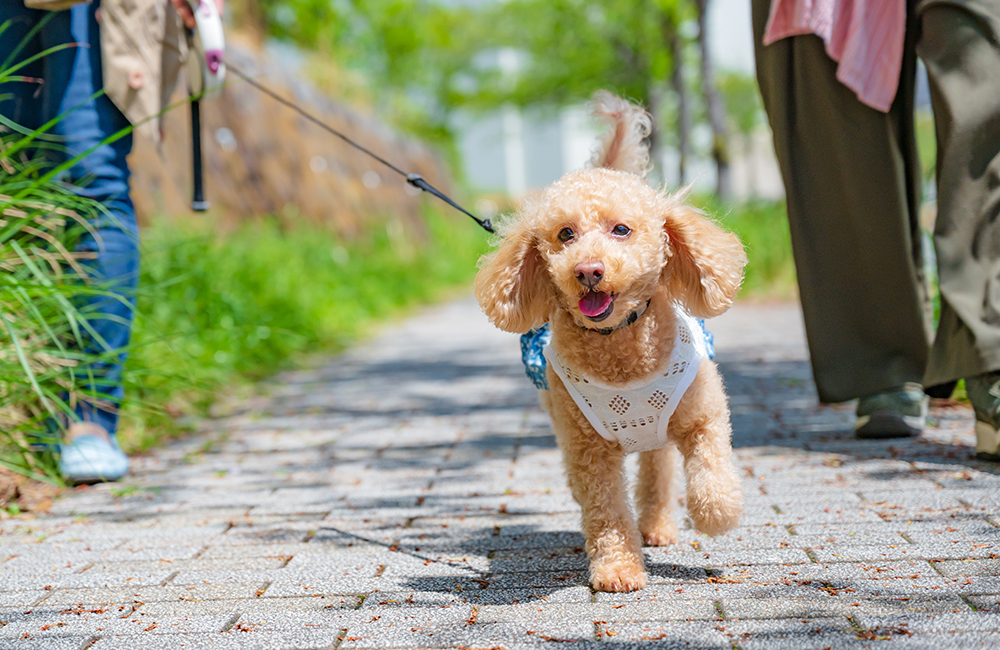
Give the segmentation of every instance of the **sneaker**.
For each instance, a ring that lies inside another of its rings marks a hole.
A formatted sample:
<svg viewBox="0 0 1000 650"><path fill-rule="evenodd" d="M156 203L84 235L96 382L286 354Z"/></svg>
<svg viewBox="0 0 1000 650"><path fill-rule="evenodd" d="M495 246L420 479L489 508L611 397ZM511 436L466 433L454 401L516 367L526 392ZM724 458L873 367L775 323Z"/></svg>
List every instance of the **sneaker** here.
<svg viewBox="0 0 1000 650"><path fill-rule="evenodd" d="M966 379L966 393L974 409L976 421L975 426L977 459L1000 462L1000 403L1000 372L993 372Z"/></svg>
<svg viewBox="0 0 1000 650"><path fill-rule="evenodd" d="M115 439L101 426L92 422L74 422L67 430L66 437L68 442L61 445L59 466L64 478L67 482L75 484L109 482L117 481L127 473L129 468L128 458L120 449Z"/></svg>
<svg viewBox="0 0 1000 650"><path fill-rule="evenodd" d="M857 408L857 419L855 425L856 436L861 439L881 439L915 437L921 434L925 425L929 400L919 384L907 383L902 388L860 399Z"/></svg>

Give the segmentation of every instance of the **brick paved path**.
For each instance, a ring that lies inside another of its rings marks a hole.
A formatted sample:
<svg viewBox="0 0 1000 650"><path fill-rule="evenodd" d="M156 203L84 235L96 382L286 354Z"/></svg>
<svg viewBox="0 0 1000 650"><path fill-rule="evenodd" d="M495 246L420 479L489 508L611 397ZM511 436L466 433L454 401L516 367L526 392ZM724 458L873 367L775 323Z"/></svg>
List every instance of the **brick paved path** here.
<svg viewBox="0 0 1000 650"><path fill-rule="evenodd" d="M715 540L684 530L677 547L646 550L651 584L638 594L595 594L588 588L577 510L565 486L553 438L520 367L516 338L491 329L471 301L441 307L387 330L378 339L316 370L289 373L267 384L268 397L256 399L235 415L208 423L208 433L137 460L133 474L121 484L78 491L59 501L48 516L0 523L0 648L276 648L588 648L595 646L731 648L1000 648L1000 478L997 467L973 461L970 412L963 408L933 410L934 428L917 441L859 442L850 436L851 408L817 408L809 377L798 310L789 306L739 306L712 324L733 407L738 464L743 470L747 509L741 529Z"/></svg>

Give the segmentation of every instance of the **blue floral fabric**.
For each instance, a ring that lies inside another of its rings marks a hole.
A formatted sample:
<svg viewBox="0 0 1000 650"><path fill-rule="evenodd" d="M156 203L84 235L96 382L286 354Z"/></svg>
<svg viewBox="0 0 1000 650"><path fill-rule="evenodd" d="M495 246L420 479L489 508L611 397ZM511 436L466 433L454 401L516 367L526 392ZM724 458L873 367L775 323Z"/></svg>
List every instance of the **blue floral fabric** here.
<svg viewBox="0 0 1000 650"><path fill-rule="evenodd" d="M701 327L705 337L705 342L707 353L709 359L714 359L715 357L714 337L712 333L707 330L704 319L696 319Z"/></svg>
<svg viewBox="0 0 1000 650"><path fill-rule="evenodd" d="M534 329L520 337L522 358L527 376L539 390L548 390L549 388L546 377L546 360L543 354L544 347L551 341L551 333L548 322L540 328Z"/></svg>
<svg viewBox="0 0 1000 650"><path fill-rule="evenodd" d="M543 354L544 347L551 341L551 333L548 322L540 328L532 330L520 337L522 360L527 375L538 389L543 390L549 389L546 377L546 360ZM702 328L705 335L705 341L709 359L715 359L714 336L707 330L703 319L697 319Z"/></svg>

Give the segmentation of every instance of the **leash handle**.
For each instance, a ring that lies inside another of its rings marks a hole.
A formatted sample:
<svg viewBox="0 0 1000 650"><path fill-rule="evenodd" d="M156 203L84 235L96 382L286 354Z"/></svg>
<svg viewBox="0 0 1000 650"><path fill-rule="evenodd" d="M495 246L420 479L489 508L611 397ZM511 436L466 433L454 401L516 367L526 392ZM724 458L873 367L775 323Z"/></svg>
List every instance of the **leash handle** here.
<svg viewBox="0 0 1000 650"><path fill-rule="evenodd" d="M221 88L225 77L226 67L224 60L225 42L222 18L213 0L187 0L195 17L196 27L189 36L190 49L188 70L189 90L192 95L215 92Z"/></svg>
<svg viewBox="0 0 1000 650"><path fill-rule="evenodd" d="M207 211L210 205L204 198L204 180L201 136L202 132L200 116L200 100L195 99L190 102L191 112L192 156L193 195L191 205L192 211L201 212Z"/></svg>
<svg viewBox="0 0 1000 650"><path fill-rule="evenodd" d="M190 51L187 71L189 93L192 97L190 104L191 117L193 193L191 207L195 212L205 212L211 205L204 199L204 180L200 102L201 98L220 89L225 78L226 66L224 61L225 43L222 19L214 0L187 0L195 17L196 25L195 30L185 30Z"/></svg>

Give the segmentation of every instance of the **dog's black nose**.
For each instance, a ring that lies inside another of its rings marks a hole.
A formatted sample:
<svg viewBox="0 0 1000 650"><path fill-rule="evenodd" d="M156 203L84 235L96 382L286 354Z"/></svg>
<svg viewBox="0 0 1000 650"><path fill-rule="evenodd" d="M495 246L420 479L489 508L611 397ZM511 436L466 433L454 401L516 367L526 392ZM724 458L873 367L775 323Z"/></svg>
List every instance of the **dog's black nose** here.
<svg viewBox="0 0 1000 650"><path fill-rule="evenodd" d="M577 279L581 284L589 289L593 289L600 282L605 270L604 265L599 261L590 261L577 264L574 270Z"/></svg>

